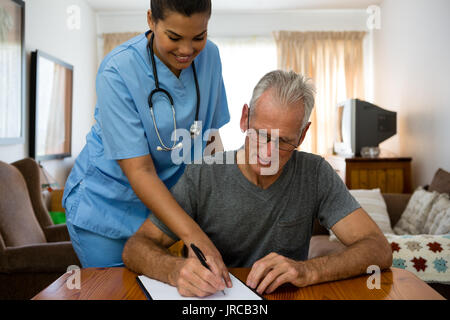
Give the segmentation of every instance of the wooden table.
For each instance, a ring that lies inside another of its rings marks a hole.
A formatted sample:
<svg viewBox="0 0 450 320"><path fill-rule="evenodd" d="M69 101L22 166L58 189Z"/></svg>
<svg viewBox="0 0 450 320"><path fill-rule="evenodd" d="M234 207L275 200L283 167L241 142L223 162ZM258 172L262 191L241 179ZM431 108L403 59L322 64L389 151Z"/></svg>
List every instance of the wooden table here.
<svg viewBox="0 0 450 320"><path fill-rule="evenodd" d="M417 299L424 300L445 300L441 295L409 271L391 267L390 270L381 273L381 289L367 289L367 280L370 275L363 275L355 278L326 283L300 288L289 285L280 288L271 294L263 295L267 300L395 300L404 299L413 300ZM81 289L68 289L67 282L73 280L73 274L69 273L64 274L48 287L34 297L33 300L147 300L136 280L137 275L125 268L87 268L81 270ZM250 268L230 268L230 272L245 283Z"/></svg>

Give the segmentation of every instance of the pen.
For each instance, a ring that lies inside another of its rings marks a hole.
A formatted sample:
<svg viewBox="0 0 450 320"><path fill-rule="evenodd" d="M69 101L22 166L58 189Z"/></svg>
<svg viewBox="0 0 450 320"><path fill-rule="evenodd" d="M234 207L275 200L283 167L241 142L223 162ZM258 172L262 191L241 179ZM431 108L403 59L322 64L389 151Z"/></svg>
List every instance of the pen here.
<svg viewBox="0 0 450 320"><path fill-rule="evenodd" d="M191 247L197 257L203 266L209 270L211 270L209 266L206 261L206 258L203 253L198 247L193 244L191 244ZM222 292L224 296L225 294L224 290L223 289Z"/></svg>

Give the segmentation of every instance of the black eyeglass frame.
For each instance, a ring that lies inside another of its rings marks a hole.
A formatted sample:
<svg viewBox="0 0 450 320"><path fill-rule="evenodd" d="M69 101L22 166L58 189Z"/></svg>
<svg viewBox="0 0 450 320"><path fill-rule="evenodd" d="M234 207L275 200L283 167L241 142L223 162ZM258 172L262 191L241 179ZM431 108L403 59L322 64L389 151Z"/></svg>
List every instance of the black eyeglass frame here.
<svg viewBox="0 0 450 320"><path fill-rule="evenodd" d="M297 145L292 144L285 141L282 141L282 142L291 146L293 147L289 149L289 150L281 148L279 143L278 145L278 149L287 152L291 152L298 148L300 145L301 140L304 128L302 128L301 132ZM249 125L250 111L250 107L248 107L247 122L247 130L250 129ZM264 143L266 144L270 141L268 140L265 142ZM259 137L258 138L259 140Z"/></svg>

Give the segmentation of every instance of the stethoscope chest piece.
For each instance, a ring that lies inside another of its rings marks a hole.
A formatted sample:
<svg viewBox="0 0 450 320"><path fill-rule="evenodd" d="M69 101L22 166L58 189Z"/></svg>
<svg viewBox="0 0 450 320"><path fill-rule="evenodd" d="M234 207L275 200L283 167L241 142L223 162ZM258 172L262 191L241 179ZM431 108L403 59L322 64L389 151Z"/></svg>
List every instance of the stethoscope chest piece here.
<svg viewBox="0 0 450 320"><path fill-rule="evenodd" d="M194 121L190 128L190 134L192 139L193 139L200 135L201 131L201 128L199 124L199 121Z"/></svg>

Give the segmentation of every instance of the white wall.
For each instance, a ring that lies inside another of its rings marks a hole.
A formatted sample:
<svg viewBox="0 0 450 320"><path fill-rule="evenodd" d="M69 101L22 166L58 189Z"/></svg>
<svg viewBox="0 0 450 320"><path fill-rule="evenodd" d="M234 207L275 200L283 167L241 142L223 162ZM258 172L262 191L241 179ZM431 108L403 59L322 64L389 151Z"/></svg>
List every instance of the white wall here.
<svg viewBox="0 0 450 320"><path fill-rule="evenodd" d="M429 184L436 170L440 167L450 172L450 40L450 0L384 0L381 6L381 29L374 32L374 102L380 106L397 112L398 122L398 134L380 145L381 148L402 156L411 156L413 160L413 186Z"/></svg>
<svg viewBox="0 0 450 320"><path fill-rule="evenodd" d="M26 128L25 133L26 143L20 145L0 146L0 160L10 163L28 156L28 137L29 105L28 100L29 92L28 88L30 59L30 52L39 49L74 66L72 149L73 157L62 160L43 161L42 163L47 170L59 183L63 187L68 174L76 156L78 155L85 143L85 137L93 122L93 112L96 100L95 93L95 78L97 65L96 56L96 17L91 8L82 0L27 0L26 4L25 37L27 56L26 102ZM66 10L69 5L78 5L81 10L81 30L69 30L66 25L67 15Z"/></svg>

